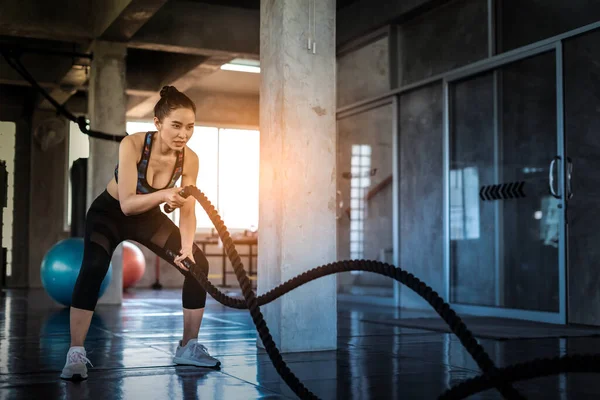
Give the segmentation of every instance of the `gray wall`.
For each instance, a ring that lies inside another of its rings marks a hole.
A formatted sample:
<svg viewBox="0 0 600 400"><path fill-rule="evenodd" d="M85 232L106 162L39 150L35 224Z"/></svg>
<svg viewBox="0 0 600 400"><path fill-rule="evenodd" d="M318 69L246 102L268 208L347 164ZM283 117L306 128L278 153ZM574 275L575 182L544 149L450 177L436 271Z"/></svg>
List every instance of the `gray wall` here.
<svg viewBox="0 0 600 400"><path fill-rule="evenodd" d="M401 96L399 103L399 135L400 229L400 267L412 273L439 293L443 293L444 276L443 271L443 206L442 163L443 159L442 102L442 89L440 84L434 84ZM402 307L424 307L424 301L409 289L402 287L401 292Z"/></svg>
<svg viewBox="0 0 600 400"><path fill-rule="evenodd" d="M485 58L488 52L487 17L487 2L480 0L456 0L398 26L398 49L399 81L401 86L415 82Z"/></svg>
<svg viewBox="0 0 600 400"><path fill-rule="evenodd" d="M580 27L598 21L600 17L600 2L593 0L496 0L496 6L498 22L498 49L502 52L533 43Z"/></svg>
<svg viewBox="0 0 600 400"><path fill-rule="evenodd" d="M387 92L390 88L389 53L389 39L387 35L345 54L338 55L337 62L337 106L341 107Z"/></svg>

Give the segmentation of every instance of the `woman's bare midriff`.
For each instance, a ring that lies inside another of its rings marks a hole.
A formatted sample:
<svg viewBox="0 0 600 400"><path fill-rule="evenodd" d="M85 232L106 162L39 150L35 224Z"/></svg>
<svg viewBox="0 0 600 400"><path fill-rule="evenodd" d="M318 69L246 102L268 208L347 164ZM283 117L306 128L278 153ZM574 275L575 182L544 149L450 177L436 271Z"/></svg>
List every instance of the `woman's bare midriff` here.
<svg viewBox="0 0 600 400"><path fill-rule="evenodd" d="M118 191L118 186L114 177L113 177L109 183L108 184L106 189L109 194L114 198L117 200L119 200Z"/></svg>

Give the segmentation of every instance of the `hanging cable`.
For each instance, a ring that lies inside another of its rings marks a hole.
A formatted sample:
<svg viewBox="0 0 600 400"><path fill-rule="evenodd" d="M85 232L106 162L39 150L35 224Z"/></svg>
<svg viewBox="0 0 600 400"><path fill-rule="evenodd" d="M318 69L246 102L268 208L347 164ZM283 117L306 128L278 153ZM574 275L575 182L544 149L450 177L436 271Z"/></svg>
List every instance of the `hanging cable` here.
<svg viewBox="0 0 600 400"><path fill-rule="evenodd" d="M307 14L308 18L307 33L307 49L310 50L312 49L312 37L311 16L311 6L312 0L307 0L308 4L308 9Z"/></svg>
<svg viewBox="0 0 600 400"><path fill-rule="evenodd" d="M312 46L312 53L316 55L316 0L312 0L313 4L313 14L312 25L313 23L312 30L312 35L313 39Z"/></svg>
<svg viewBox="0 0 600 400"><path fill-rule="evenodd" d="M78 125L79 129L84 133L95 138L117 142L120 142L126 136L108 134L106 133L89 129L86 118L83 116L77 117L70 112L62 105L55 100L45 89L41 87L35 79L22 64L14 50L1 50L0 52L8 64L14 69L29 83L45 98L54 106L57 112Z"/></svg>

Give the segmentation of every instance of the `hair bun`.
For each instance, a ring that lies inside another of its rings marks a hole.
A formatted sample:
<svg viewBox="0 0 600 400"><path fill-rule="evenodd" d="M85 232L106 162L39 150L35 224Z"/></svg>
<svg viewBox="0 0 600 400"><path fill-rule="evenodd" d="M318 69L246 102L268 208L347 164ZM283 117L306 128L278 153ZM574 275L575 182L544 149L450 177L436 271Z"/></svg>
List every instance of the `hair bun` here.
<svg viewBox="0 0 600 400"><path fill-rule="evenodd" d="M178 91L177 90L174 86L165 86L161 89L160 94L160 96L161 98L170 95L171 95Z"/></svg>

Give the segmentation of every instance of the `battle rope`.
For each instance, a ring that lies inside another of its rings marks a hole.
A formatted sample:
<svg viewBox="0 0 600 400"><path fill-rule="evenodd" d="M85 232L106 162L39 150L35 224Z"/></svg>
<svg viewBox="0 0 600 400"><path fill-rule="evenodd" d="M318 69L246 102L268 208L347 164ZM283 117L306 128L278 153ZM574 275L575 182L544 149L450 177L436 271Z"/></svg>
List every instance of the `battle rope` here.
<svg viewBox="0 0 600 400"><path fill-rule="evenodd" d="M199 202L213 223L224 245L225 250L231 262L242 291L246 306L250 311L254 323L269 356L277 372L296 395L303 399L316 399L317 397L305 387L287 366L273 340L259 307L279 297L285 293L307 282L330 274L355 270L360 270L377 273L390 277L406 285L426 300L445 321L485 374L485 376L494 377L498 374L498 370L491 359L463 322L443 299L428 286L413 275L399 268L381 262L365 260L354 260L331 263L308 271L277 287L264 295L257 298L252 288L238 253L227 229L214 207L204 194L194 186L187 186L181 192L184 197L191 195ZM184 264L207 292L223 305L238 308L245 308L241 300L230 297L222 293L208 281L207 277L187 258ZM511 385L499 380L493 380L494 384L507 399L524 399ZM169 253L169 257L175 257L174 253Z"/></svg>
<svg viewBox="0 0 600 400"><path fill-rule="evenodd" d="M551 358L541 358L526 362L512 365L504 368L499 369L497 375L494 377L483 375L467 380L456 385L442 394L438 399L443 400L458 400L491 388L497 385L500 381L505 382L512 382L569 372L575 372L584 373L591 372L600 373L600 354L587 354L585 355L573 355Z"/></svg>

